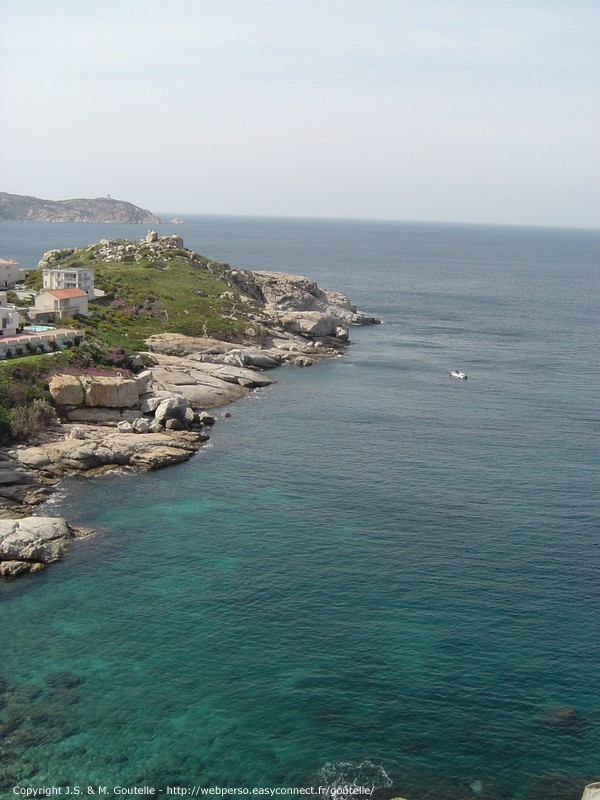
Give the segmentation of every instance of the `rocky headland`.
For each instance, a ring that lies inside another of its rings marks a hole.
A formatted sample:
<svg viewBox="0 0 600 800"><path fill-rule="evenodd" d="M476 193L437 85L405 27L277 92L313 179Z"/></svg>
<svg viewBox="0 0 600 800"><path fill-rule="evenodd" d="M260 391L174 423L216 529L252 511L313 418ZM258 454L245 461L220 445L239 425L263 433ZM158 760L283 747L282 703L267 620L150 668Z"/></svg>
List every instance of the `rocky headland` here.
<svg viewBox="0 0 600 800"><path fill-rule="evenodd" d="M184 248L180 237L157 237L154 233L141 243L102 243L80 251L55 251L45 255L40 264L45 267L74 259L80 264L86 254L100 255L108 270L96 272L108 290L115 279L111 264L135 271L136 257L143 269L158 261L161 275L170 268L169 255L175 253L175 277L181 276L181 259L188 273L191 265L205 280L198 296L206 300L209 273L213 302L210 308L213 318L193 314L193 301L186 300L188 308L160 305L161 291L148 286L155 303L140 305L137 313L129 311L126 319L111 317L112 323L129 321L136 330L150 321L143 347L127 359L127 368L108 374L73 369L57 370L49 380L49 390L57 417L36 442L0 450L0 517L4 518L0 532L0 575L13 577L28 571L37 571L66 553L77 531L48 517L48 542L54 543L59 529L62 545L41 545L39 518L31 515L34 507L49 497L63 476L74 472L93 476L111 469L153 470L189 459L209 438L208 431L216 419L210 410L223 407L275 381L272 371L283 365L308 367L321 360L340 355L349 344L348 326L377 323L375 319L359 312L345 295L322 289L309 278L288 274L234 269L208 261ZM193 336L181 331L197 329L217 328L217 335ZM131 302L122 288L118 303ZM148 262L148 244L155 259ZM219 320L223 320L223 332L218 332ZM32 525L37 537L32 545Z"/></svg>
<svg viewBox="0 0 600 800"><path fill-rule="evenodd" d="M32 197L0 192L0 220L9 221L56 222L71 223L75 222L96 223L125 223L158 224L162 221L151 212L126 201L121 201L106 197L90 199L83 198L54 201Z"/></svg>
<svg viewBox="0 0 600 800"><path fill-rule="evenodd" d="M88 530L72 528L63 517L32 516L24 519L0 519L0 577L15 577L26 572L35 572L60 559L70 551L73 539L90 534Z"/></svg>

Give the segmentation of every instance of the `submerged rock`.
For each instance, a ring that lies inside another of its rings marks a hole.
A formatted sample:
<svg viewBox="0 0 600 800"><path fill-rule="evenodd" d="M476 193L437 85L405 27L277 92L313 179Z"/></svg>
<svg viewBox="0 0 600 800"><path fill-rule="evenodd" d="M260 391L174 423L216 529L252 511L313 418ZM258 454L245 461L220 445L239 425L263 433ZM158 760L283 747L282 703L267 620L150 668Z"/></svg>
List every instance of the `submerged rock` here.
<svg viewBox="0 0 600 800"><path fill-rule="evenodd" d="M38 746L55 748L57 744L82 730L77 711L83 679L71 671L63 670L46 675L44 685L18 684L0 680L2 686L0 707L3 711L0 727L0 738L2 745L2 757L0 761L0 797L14 797L13 789L39 770L39 762L29 761L24 755L30 747Z"/></svg>
<svg viewBox="0 0 600 800"><path fill-rule="evenodd" d="M587 727L587 722L573 706L556 706L544 711L541 716L542 721L548 726L554 729L557 733L572 734L578 734Z"/></svg>

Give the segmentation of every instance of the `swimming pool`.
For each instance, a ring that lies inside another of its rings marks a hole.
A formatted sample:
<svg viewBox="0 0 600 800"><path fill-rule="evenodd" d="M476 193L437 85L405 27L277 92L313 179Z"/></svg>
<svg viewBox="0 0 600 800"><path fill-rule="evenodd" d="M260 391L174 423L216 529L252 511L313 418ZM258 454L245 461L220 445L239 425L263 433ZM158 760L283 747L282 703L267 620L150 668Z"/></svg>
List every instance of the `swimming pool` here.
<svg viewBox="0 0 600 800"><path fill-rule="evenodd" d="M31 332L44 332L54 330L54 326L36 325L30 325L24 327L24 331Z"/></svg>

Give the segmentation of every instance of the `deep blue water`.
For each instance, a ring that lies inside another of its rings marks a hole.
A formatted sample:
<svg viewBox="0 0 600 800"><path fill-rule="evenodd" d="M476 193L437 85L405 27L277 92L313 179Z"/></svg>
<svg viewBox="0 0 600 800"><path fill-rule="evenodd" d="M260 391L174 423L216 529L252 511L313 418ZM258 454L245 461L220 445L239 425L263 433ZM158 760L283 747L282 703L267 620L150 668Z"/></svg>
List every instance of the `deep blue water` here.
<svg viewBox="0 0 600 800"><path fill-rule="evenodd" d="M0 673L10 684L0 726L12 714L19 723L0 751L0 797L15 785L316 786L356 779L381 786L383 796L460 800L479 796L496 800L578 800L586 782L600 779L600 585L596 572L600 554L598 485L600 417L598 387L599 231L311 220L184 217L185 225L158 228L183 235L186 246L236 266L299 272L349 296L361 309L384 319L382 326L352 330L353 343L344 357L308 369L280 368L277 384L240 401L213 430L211 444L186 464L142 476L118 474L95 480L70 479L42 513L62 514L101 533L77 544L71 557L43 573L0 586L2 633ZM1 224L2 255L33 267L44 250L123 236L141 238L143 226ZM447 377L453 367L468 372L467 382Z"/></svg>

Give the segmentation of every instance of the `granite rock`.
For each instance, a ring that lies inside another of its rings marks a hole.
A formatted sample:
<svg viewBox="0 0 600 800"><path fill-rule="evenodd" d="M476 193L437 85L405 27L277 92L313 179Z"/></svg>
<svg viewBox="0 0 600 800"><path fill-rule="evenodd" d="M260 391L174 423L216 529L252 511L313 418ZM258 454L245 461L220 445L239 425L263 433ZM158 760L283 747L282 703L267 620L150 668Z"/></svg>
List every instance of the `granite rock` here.
<svg viewBox="0 0 600 800"><path fill-rule="evenodd" d="M600 800L600 782L596 782L587 785L584 790L582 800Z"/></svg>
<svg viewBox="0 0 600 800"><path fill-rule="evenodd" d="M160 423L164 425L168 421L173 419L184 420L188 405L187 401L181 396L174 396L162 401L155 410L155 419Z"/></svg>
<svg viewBox="0 0 600 800"><path fill-rule="evenodd" d="M49 383L50 394L56 406L83 406L85 401L85 391L79 377L75 375L65 374L53 376Z"/></svg>
<svg viewBox="0 0 600 800"><path fill-rule="evenodd" d="M0 574L13 576L25 571L30 571L32 564L44 565L57 561L70 550L72 535L65 519L58 517L28 517L23 519L0 519Z"/></svg>
<svg viewBox="0 0 600 800"><path fill-rule="evenodd" d="M89 407L130 408L137 406L139 401L139 386L137 380L118 377L94 376L93 378L83 377L82 382L85 392L85 405Z"/></svg>

